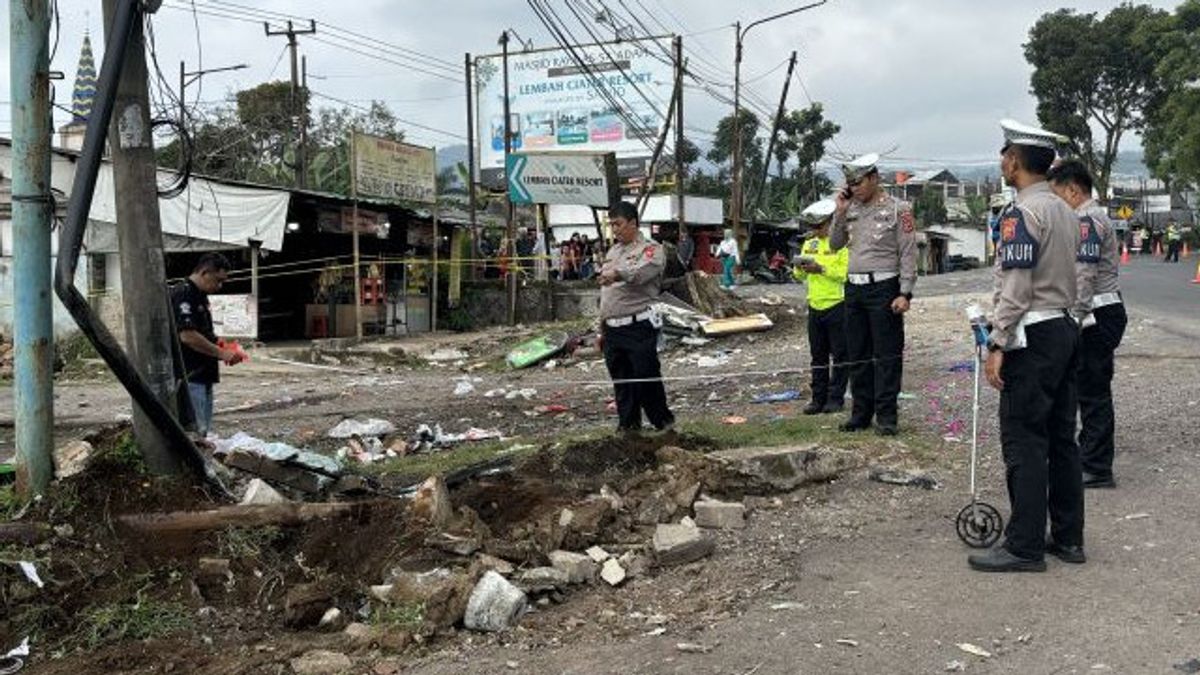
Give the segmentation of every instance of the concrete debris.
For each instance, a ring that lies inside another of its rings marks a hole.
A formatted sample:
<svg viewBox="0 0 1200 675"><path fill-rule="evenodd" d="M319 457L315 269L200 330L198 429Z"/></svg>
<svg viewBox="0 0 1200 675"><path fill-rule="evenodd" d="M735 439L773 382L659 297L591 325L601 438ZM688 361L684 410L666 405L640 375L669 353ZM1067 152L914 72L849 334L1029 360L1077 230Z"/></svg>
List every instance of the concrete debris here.
<svg viewBox="0 0 1200 675"><path fill-rule="evenodd" d="M856 648L859 646L859 642L855 640L851 639L844 638L842 639L837 639L835 642L840 645Z"/></svg>
<svg viewBox="0 0 1200 675"><path fill-rule="evenodd" d="M456 382L455 387L453 392L455 396L464 396L472 393L476 390L471 377L465 376L460 378Z"/></svg>
<svg viewBox="0 0 1200 675"><path fill-rule="evenodd" d="M90 463L94 450L92 444L85 440L75 440L55 449L53 460L56 478L63 479L82 473Z"/></svg>
<svg viewBox="0 0 1200 675"><path fill-rule="evenodd" d="M292 488L308 494L319 494L331 487L334 481L330 476L324 475L296 466L290 466L252 451L238 449L226 454L217 455L226 466L259 476L272 482Z"/></svg>
<svg viewBox="0 0 1200 675"><path fill-rule="evenodd" d="M893 485L910 486L928 490L936 490L941 488L940 482L929 473L915 470L891 469L879 466L872 466L869 471L869 479L873 481Z"/></svg>
<svg viewBox="0 0 1200 675"><path fill-rule="evenodd" d="M344 419L327 432L328 438L341 439L348 439L355 436L364 437L381 437L396 432L395 424L385 420L373 418L369 418L365 420Z"/></svg>
<svg viewBox="0 0 1200 675"><path fill-rule="evenodd" d="M421 355L424 360L434 363L445 362L452 362L466 360L469 355L463 350L452 348L440 348Z"/></svg>
<svg viewBox="0 0 1200 675"><path fill-rule="evenodd" d="M789 601L777 603L771 605L770 609L774 611L795 610L799 610L806 609L806 605L804 603Z"/></svg>
<svg viewBox="0 0 1200 675"><path fill-rule="evenodd" d="M651 566L651 562L649 558L633 551L627 551L618 558L618 562L625 571L628 578L634 578L644 576L649 570Z"/></svg>
<svg viewBox="0 0 1200 675"><path fill-rule="evenodd" d="M385 603L389 603L390 601L393 588L393 584L381 584L377 585L371 585L368 590L370 596L376 600Z"/></svg>
<svg viewBox="0 0 1200 675"><path fill-rule="evenodd" d="M971 643L959 643L955 646L960 650L964 652L984 659L991 658L993 654Z"/></svg>
<svg viewBox="0 0 1200 675"><path fill-rule="evenodd" d="M557 550L547 554L552 566L562 572L566 573L569 583L575 584L590 583L596 575L596 563L588 555L562 550Z"/></svg>
<svg viewBox="0 0 1200 675"><path fill-rule="evenodd" d="M606 550L599 546L592 546L585 551L592 561L598 564L602 563L609 559L611 556Z"/></svg>
<svg viewBox="0 0 1200 675"><path fill-rule="evenodd" d="M677 643L676 648L679 651L683 653L690 653L707 654L711 652L713 648L707 645L696 643Z"/></svg>
<svg viewBox="0 0 1200 675"><path fill-rule="evenodd" d="M438 532L426 538L425 545L455 555L465 557L473 554L483 547L479 537L473 535L462 536L446 532Z"/></svg>
<svg viewBox="0 0 1200 675"><path fill-rule="evenodd" d="M329 632L336 632L340 631L346 626L347 618L343 612L335 606L326 611L318 623L318 627L323 630Z"/></svg>
<svg viewBox="0 0 1200 675"><path fill-rule="evenodd" d="M542 593L559 590L570 584L571 580L566 571L553 567L534 567L524 571L518 576L517 583L526 593Z"/></svg>
<svg viewBox="0 0 1200 675"><path fill-rule="evenodd" d="M243 505L262 504L280 504L287 503L289 500L260 478L254 478L249 482L244 496L240 503Z"/></svg>
<svg viewBox="0 0 1200 675"><path fill-rule="evenodd" d="M324 650L312 650L290 661L291 666L296 675L339 675L351 671L353 667L351 660L343 653Z"/></svg>
<svg viewBox="0 0 1200 675"><path fill-rule="evenodd" d="M363 647L369 646L376 639L377 634L374 628L368 624L356 622L352 622L346 626L342 632L349 640L353 645Z"/></svg>
<svg viewBox="0 0 1200 675"><path fill-rule="evenodd" d="M715 491L733 493L766 494L792 491L805 484L829 480L862 464L862 457L858 453L810 444L809 445L766 448L741 448L717 451L707 456L716 462L720 470L719 485L711 486Z"/></svg>
<svg viewBox="0 0 1200 675"><path fill-rule="evenodd" d="M697 527L681 524L658 524L653 537L653 547L658 564L664 567L689 563L710 555L715 547L714 542L706 537Z"/></svg>
<svg viewBox="0 0 1200 675"><path fill-rule="evenodd" d="M946 664L945 668L945 672L964 672L966 669L966 664L960 660L952 660Z"/></svg>
<svg viewBox="0 0 1200 675"><path fill-rule="evenodd" d="M443 529L449 526L454 516L453 508L448 490L441 476L430 476L417 490L412 499L410 513L413 518L424 522L436 529Z"/></svg>
<svg viewBox="0 0 1200 675"><path fill-rule="evenodd" d="M285 598L284 611L284 624L290 627L298 629L316 626L324 617L333 603L333 598L328 591L314 584L302 584L290 588Z"/></svg>
<svg viewBox="0 0 1200 675"><path fill-rule="evenodd" d="M510 576L515 570L513 564L501 558L487 554L481 554L478 558L478 562L483 569L494 571L504 576Z"/></svg>
<svg viewBox="0 0 1200 675"><path fill-rule="evenodd" d="M616 559L609 559L603 565L600 575L603 580L609 585L615 587L623 583L627 577L627 572Z"/></svg>
<svg viewBox="0 0 1200 675"><path fill-rule="evenodd" d="M469 629L480 631L500 631L515 625L528 608L527 598L524 592L493 571L488 571L480 579L470 594L464 618L464 626Z"/></svg>
<svg viewBox="0 0 1200 675"><path fill-rule="evenodd" d="M696 523L699 527L713 529L743 529L745 525L745 506L740 503L732 503L713 500L696 501L694 505Z"/></svg>

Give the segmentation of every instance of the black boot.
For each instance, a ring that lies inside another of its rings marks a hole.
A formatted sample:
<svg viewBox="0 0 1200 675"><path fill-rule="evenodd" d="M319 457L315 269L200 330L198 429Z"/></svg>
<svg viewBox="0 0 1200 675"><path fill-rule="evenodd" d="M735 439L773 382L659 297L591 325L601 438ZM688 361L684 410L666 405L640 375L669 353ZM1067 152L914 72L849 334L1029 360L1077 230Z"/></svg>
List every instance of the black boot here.
<svg viewBox="0 0 1200 675"><path fill-rule="evenodd" d="M1035 560L1016 556L1002 546L998 546L983 554L968 556L968 563L970 568L977 571L1002 573L1013 572L1042 572L1046 570L1045 560Z"/></svg>
<svg viewBox="0 0 1200 675"><path fill-rule="evenodd" d="M824 409L824 404L821 402L813 399L802 411L804 415L815 415L821 413Z"/></svg>

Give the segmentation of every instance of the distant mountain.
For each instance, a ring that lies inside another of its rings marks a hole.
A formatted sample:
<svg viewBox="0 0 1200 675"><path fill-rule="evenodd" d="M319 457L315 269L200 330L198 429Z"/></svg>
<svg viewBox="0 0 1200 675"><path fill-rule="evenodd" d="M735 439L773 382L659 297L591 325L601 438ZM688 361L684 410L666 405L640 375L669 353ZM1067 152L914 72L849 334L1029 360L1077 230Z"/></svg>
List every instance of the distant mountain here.
<svg viewBox="0 0 1200 675"><path fill-rule="evenodd" d="M466 163L468 159L468 147L464 144L443 147L438 149L436 158L437 164L437 169L440 171L448 167L452 167L458 164L459 162Z"/></svg>

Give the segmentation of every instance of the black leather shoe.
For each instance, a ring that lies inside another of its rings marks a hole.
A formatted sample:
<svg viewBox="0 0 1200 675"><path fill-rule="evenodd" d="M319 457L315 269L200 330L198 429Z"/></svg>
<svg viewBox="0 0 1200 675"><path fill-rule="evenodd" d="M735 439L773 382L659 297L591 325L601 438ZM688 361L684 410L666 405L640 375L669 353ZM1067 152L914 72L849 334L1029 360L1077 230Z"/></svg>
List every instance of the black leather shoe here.
<svg viewBox="0 0 1200 675"><path fill-rule="evenodd" d="M885 437L890 437L898 435L898 428L894 425L881 424L876 426L875 431L877 435Z"/></svg>
<svg viewBox="0 0 1200 675"><path fill-rule="evenodd" d="M1022 558L1013 554L1002 546L997 546L986 553L968 556L968 566L975 571L1003 573L1014 572L1044 572L1046 568L1045 560L1037 560Z"/></svg>
<svg viewBox="0 0 1200 675"><path fill-rule="evenodd" d="M870 428L870 423L858 421L852 419L839 425L839 430L845 432L856 432L865 430Z"/></svg>
<svg viewBox="0 0 1200 675"><path fill-rule="evenodd" d="M1083 472L1083 488L1116 488L1115 480L1112 475L1100 475Z"/></svg>
<svg viewBox="0 0 1200 675"><path fill-rule="evenodd" d="M826 404L823 408L821 412L826 414L835 413L841 412L844 408L844 403L836 402L831 402Z"/></svg>
<svg viewBox="0 0 1200 675"><path fill-rule="evenodd" d="M815 401L811 401L802 411L804 415L815 415L821 413L825 407L822 403Z"/></svg>
<svg viewBox="0 0 1200 675"><path fill-rule="evenodd" d="M1058 544L1052 541L1047 541L1047 553L1054 556L1067 563L1076 564L1081 564L1086 563L1086 556L1082 546L1066 546Z"/></svg>

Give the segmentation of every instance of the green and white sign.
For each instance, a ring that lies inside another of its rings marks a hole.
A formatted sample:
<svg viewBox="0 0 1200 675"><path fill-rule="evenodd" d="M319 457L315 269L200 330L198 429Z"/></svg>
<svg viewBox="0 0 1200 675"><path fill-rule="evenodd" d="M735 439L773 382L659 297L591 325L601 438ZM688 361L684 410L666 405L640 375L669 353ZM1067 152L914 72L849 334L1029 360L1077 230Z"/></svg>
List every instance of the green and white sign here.
<svg viewBox="0 0 1200 675"><path fill-rule="evenodd" d="M509 197L513 204L563 204L589 206L606 208L619 199L616 158L614 153L525 152L509 154L507 168Z"/></svg>

